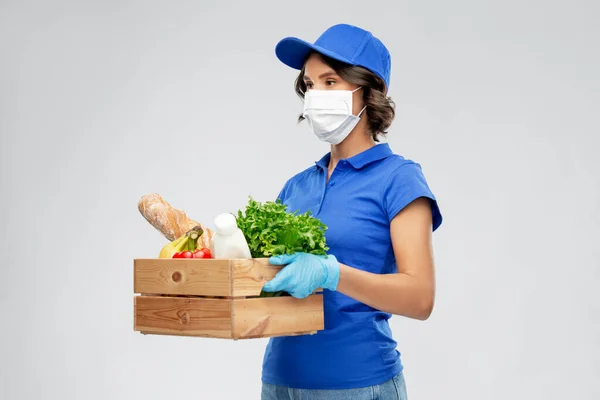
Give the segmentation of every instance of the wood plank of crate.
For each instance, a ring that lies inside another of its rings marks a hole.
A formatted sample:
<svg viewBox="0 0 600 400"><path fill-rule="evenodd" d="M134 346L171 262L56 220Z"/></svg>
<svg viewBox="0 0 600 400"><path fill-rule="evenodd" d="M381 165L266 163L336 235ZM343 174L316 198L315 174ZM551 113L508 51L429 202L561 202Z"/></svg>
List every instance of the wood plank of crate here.
<svg viewBox="0 0 600 400"><path fill-rule="evenodd" d="M148 296L135 296L134 330L149 334L245 339L265 337L298 335L312 333L324 329L323 302L323 294L315 294L303 299L297 299L290 297L268 298L225 299Z"/></svg>
<svg viewBox="0 0 600 400"><path fill-rule="evenodd" d="M210 259L134 259L134 293L155 294L186 295L237 297L258 296L266 282L274 277L282 267L269 264L267 257L258 259L236 259L232 260Z"/></svg>
<svg viewBox="0 0 600 400"><path fill-rule="evenodd" d="M203 336L219 338L228 338L232 337L231 328L231 304L229 299L196 298L150 296L134 296L134 330L150 333L173 335Z"/></svg>
<svg viewBox="0 0 600 400"><path fill-rule="evenodd" d="M258 296L266 282L274 278L276 274L280 271L282 267L269 264L268 258L256 258L254 259L239 259L231 260L232 292L232 297Z"/></svg>
<svg viewBox="0 0 600 400"><path fill-rule="evenodd" d="M323 294L315 294L302 299L297 299L292 297L260 298L237 299L233 300L232 313L232 335L234 339L240 339L260 337L270 337L284 335L293 335L311 333L324 329L323 300Z"/></svg>

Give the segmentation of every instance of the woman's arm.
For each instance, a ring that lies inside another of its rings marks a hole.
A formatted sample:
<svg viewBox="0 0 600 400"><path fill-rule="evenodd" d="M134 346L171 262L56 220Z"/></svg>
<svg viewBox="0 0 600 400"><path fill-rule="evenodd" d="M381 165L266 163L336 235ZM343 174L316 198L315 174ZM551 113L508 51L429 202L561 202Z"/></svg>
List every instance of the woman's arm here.
<svg viewBox="0 0 600 400"><path fill-rule="evenodd" d="M431 206L427 198L419 198L411 203L395 216L390 225L390 232L395 256L398 269L398 273L388 274L376 274L360 270L340 263L340 273L337 291L379 310L420 320L426 320L430 315L434 306L435 290L434 261L431 241L432 233L432 223Z"/></svg>

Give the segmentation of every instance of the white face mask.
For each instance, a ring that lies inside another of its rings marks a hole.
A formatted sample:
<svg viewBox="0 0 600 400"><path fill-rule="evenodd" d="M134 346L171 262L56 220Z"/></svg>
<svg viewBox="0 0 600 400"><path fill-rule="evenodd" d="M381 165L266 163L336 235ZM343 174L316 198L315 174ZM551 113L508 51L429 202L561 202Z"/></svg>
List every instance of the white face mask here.
<svg viewBox="0 0 600 400"><path fill-rule="evenodd" d="M310 90L305 93L304 108L303 115L306 119L314 134L321 140L333 144L339 144L348 136L360 120L360 116L366 107L363 107L358 116L352 115L352 97L353 93L361 88L360 87L354 90Z"/></svg>

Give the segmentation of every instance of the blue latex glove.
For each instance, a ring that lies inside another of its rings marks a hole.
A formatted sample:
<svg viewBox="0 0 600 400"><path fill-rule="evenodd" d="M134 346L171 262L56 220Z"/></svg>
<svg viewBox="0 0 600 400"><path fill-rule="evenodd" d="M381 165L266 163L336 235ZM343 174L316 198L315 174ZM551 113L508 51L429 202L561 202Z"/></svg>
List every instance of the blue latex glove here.
<svg viewBox="0 0 600 400"><path fill-rule="evenodd" d="M269 262L274 265L285 265L278 273L275 277L264 285L263 290L267 292L285 291L297 298L305 298L318 288L336 290L339 280L340 266L335 256L331 255L325 256L321 256L305 253L295 253L270 257Z"/></svg>

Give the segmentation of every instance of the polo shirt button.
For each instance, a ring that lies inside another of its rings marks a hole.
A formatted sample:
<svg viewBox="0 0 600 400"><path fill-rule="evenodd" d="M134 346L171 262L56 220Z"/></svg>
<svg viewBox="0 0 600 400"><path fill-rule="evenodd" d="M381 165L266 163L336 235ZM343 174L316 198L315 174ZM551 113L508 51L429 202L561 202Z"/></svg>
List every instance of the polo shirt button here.
<svg viewBox="0 0 600 400"><path fill-rule="evenodd" d="M330 184L330 186L333 186L335 183L335 181L331 181Z"/></svg>

